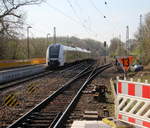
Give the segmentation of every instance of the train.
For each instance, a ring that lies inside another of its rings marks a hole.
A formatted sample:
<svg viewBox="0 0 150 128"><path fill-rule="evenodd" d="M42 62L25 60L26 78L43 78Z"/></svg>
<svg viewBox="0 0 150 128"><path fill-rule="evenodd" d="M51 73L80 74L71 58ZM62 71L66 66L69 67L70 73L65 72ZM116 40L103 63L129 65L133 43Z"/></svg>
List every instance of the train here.
<svg viewBox="0 0 150 128"><path fill-rule="evenodd" d="M64 45L59 43L54 43L56 44L52 44L48 46L46 54L46 65L49 67L53 67L64 66L66 64L77 62L79 61L91 59L91 51L84 49L82 49L78 47L72 47Z"/></svg>

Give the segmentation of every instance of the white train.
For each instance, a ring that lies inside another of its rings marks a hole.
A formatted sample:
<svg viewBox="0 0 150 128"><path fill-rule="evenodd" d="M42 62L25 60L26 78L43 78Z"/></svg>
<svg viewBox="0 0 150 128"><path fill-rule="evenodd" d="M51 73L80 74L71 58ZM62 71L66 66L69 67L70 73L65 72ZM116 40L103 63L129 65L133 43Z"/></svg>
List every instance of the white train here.
<svg viewBox="0 0 150 128"><path fill-rule="evenodd" d="M68 63L72 63L78 61L89 59L91 59L91 52L85 49L83 49L76 47L71 47L67 46L57 43L55 44L49 45L47 49L46 58L46 64L49 66L63 66Z"/></svg>

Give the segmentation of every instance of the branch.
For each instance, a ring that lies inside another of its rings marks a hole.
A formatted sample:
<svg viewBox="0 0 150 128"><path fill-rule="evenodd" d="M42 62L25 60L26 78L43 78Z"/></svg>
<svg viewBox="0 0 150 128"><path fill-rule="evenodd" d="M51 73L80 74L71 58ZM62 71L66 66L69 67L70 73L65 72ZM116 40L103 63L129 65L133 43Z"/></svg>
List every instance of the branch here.
<svg viewBox="0 0 150 128"><path fill-rule="evenodd" d="M6 8L6 10L1 16L0 14L0 19L8 15L10 15L11 12L15 10L16 10L22 6L32 5L36 4L40 4L43 0L35 0L25 1L21 3L16 4L12 3L14 4L12 6L9 10L5 2L5 0L3 0L3 2Z"/></svg>
<svg viewBox="0 0 150 128"><path fill-rule="evenodd" d="M18 15L14 13L10 13L7 15L10 15L14 16L18 18L21 18L21 15Z"/></svg>
<svg viewBox="0 0 150 128"><path fill-rule="evenodd" d="M7 11L8 9L8 8L6 4L5 0L3 0L3 3L6 9Z"/></svg>

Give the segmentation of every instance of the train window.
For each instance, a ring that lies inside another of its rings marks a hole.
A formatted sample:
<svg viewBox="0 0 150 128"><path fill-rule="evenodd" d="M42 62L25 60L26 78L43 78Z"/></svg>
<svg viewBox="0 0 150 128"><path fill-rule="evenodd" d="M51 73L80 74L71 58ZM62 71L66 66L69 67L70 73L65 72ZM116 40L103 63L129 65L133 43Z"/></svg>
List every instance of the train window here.
<svg viewBox="0 0 150 128"><path fill-rule="evenodd" d="M60 46L58 45L59 46L54 46L50 47L49 52L50 59L51 58L58 58L59 56L59 52Z"/></svg>

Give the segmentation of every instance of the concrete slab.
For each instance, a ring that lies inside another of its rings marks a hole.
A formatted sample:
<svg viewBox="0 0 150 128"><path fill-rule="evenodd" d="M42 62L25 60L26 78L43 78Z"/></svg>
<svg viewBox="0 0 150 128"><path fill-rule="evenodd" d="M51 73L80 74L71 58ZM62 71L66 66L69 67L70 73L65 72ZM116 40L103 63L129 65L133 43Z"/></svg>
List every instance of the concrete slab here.
<svg viewBox="0 0 150 128"><path fill-rule="evenodd" d="M96 119L94 120L98 119L98 115L83 115L83 118L86 119Z"/></svg>
<svg viewBox="0 0 150 128"><path fill-rule="evenodd" d="M16 69L12 69L1 71L0 72L0 84L14 80L25 77L37 74L45 70L45 66L43 65L34 65L36 66L24 67Z"/></svg>
<svg viewBox="0 0 150 128"><path fill-rule="evenodd" d="M75 120L72 125L71 128L112 128L110 126L105 124L101 121L87 121L85 120L81 121Z"/></svg>
<svg viewBox="0 0 150 128"><path fill-rule="evenodd" d="M88 114L94 115L99 113L96 111L86 111L83 113Z"/></svg>

